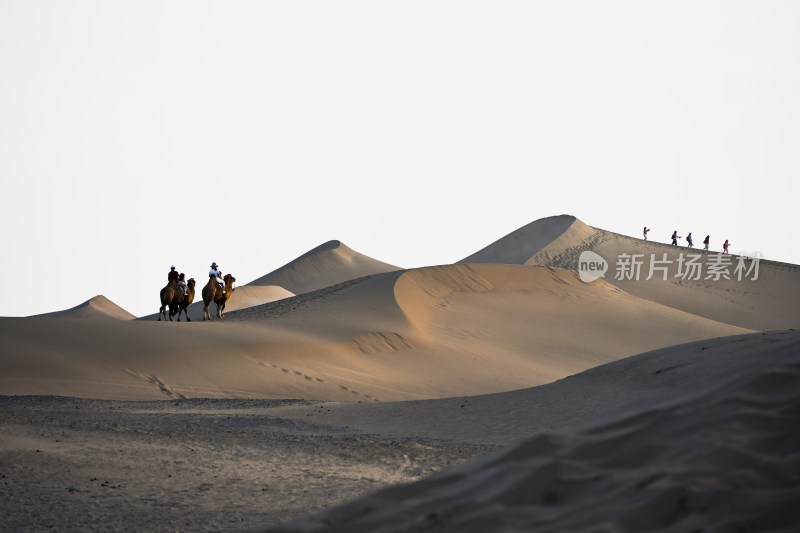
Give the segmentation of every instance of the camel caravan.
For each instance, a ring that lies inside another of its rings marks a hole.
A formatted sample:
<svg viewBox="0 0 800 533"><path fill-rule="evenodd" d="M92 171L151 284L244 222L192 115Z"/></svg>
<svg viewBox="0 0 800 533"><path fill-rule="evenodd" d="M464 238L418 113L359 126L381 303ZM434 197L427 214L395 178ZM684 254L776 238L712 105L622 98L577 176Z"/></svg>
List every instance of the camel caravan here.
<svg viewBox="0 0 800 533"><path fill-rule="evenodd" d="M193 277L185 282L185 275L176 271L175 266L171 266L171 270L168 274L168 283L160 292L160 305L158 322L162 317L166 320L173 321L173 316L177 315L177 321L180 322L181 315L185 314L187 322L191 321L188 312L188 308L194 300L196 283ZM204 305L203 320L212 320L208 309L212 300L217 306L217 318L223 318L223 311L234 290L233 283L237 280L231 274L223 275L214 261L210 269L208 283L202 288L202 296Z"/></svg>

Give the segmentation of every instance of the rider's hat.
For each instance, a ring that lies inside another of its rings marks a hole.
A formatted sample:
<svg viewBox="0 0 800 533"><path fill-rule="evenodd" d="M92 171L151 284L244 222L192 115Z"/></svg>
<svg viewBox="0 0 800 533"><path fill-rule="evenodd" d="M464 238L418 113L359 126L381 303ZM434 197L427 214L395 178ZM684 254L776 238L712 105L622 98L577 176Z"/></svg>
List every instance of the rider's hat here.
<svg viewBox="0 0 800 533"><path fill-rule="evenodd" d="M169 268L173 269L177 268L173 265Z"/></svg>
<svg viewBox="0 0 800 533"><path fill-rule="evenodd" d="M217 262L212 262L211 267L211 268L215 268L215 269L219 266L215 263Z"/></svg>

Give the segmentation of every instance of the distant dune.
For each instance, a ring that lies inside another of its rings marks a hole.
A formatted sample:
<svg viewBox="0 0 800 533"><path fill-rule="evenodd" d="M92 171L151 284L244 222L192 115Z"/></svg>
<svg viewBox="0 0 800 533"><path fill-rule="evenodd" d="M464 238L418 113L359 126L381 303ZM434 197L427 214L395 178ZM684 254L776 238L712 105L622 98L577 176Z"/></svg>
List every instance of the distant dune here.
<svg viewBox="0 0 800 533"><path fill-rule="evenodd" d="M105 320L109 319L124 320L130 320L136 318L133 314L125 310L104 296L100 295L67 310L59 311L37 315L33 317L63 317L96 320Z"/></svg>
<svg viewBox="0 0 800 533"><path fill-rule="evenodd" d="M470 257L488 263L507 263L554 267L577 270L580 254L585 251L593 251L610 263L606 280L634 295L700 316L754 330L800 328L800 304L797 297L800 292L800 266L766 260L759 261L757 279L753 280L755 271L739 280L735 274L739 258L728 256L731 262L727 270L729 279L706 279L711 273L707 267L717 254L690 248L633 238L589 226L574 217L560 216L538 220L510 234ZM688 260L690 254L699 255L704 268L699 271L700 280L678 276L681 259ZM628 279L629 271L620 271L619 257L641 254L642 265L638 278ZM646 279L650 274L649 266L668 265L667 280L660 271L655 270L651 279ZM543 245L544 236L556 236L548 243ZM750 269L751 261L745 259L744 265Z"/></svg>
<svg viewBox="0 0 800 533"><path fill-rule="evenodd" d="M540 219L530 223L514 231L457 263L489 263L512 264L526 264L532 256L559 238L573 226L577 220L573 215L560 215Z"/></svg>
<svg viewBox="0 0 800 533"><path fill-rule="evenodd" d="M399 270L399 267L376 260L352 250L340 241L332 240L321 245L276 270L249 283L250 286L276 285L282 287L295 294L301 294L336 284L345 281L369 275Z"/></svg>

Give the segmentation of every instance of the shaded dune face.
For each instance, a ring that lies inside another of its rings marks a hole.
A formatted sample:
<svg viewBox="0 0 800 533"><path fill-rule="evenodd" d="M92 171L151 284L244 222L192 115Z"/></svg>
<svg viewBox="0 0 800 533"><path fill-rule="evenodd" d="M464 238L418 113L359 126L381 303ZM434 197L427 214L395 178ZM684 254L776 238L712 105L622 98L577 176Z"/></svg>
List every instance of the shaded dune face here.
<svg viewBox="0 0 800 533"><path fill-rule="evenodd" d="M577 407L574 396L595 394L605 402L619 402L619 394L599 394L610 379L623 391L647 388L647 392L613 407L602 416L583 416L581 422L557 431L543 431L508 448L410 484L388 488L296 522L260 531L279 532L314 531L373 531L392 523L392 531L430 530L445 531L586 531L609 530L629 532L660 530L792 530L800 518L797 502L797 452L800 447L800 433L786 429L797 425L800 400L800 332L786 331L713 340L664 349L593 369L570 379L581 381L579 389L567 379L549 387L562 389L558 395L568 409Z"/></svg>
<svg viewBox="0 0 800 533"><path fill-rule="evenodd" d="M423 268L407 271L394 285L397 303L413 326L417 336L475 357L488 353L486 361L504 354L509 359L528 360L528 375L539 375L538 384L553 380L597 364L658 347L708 337L741 333L747 330L692 315L633 296L602 280L589 284L583 283L574 272L557 269L505 265L470 264Z"/></svg>

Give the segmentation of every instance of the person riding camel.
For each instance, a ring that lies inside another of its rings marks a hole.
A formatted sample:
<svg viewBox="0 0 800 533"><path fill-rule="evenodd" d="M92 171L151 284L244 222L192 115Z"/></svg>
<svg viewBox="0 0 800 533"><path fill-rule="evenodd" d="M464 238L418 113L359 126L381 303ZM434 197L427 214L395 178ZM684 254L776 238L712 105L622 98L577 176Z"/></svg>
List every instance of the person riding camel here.
<svg viewBox="0 0 800 533"><path fill-rule="evenodd" d="M225 294L225 283L222 277L222 272L218 268L217 262L212 262L211 266L211 270L209 272L209 277L214 277L220 288L223 294Z"/></svg>
<svg viewBox="0 0 800 533"><path fill-rule="evenodd" d="M187 287L187 285L185 281L185 274L181 272L178 278L178 286L182 289L184 297L188 296Z"/></svg>
<svg viewBox="0 0 800 533"><path fill-rule="evenodd" d="M168 274L168 283L170 283L174 280L177 282L179 278L179 273L175 270L176 266L172 265Z"/></svg>

